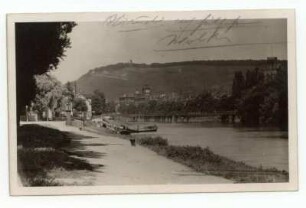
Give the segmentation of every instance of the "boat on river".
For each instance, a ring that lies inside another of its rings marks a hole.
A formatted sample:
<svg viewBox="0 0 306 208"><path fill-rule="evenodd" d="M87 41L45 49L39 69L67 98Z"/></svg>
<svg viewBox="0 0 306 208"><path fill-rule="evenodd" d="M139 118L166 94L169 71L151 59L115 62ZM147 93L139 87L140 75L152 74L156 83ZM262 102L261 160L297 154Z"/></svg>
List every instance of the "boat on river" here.
<svg viewBox="0 0 306 208"><path fill-rule="evenodd" d="M119 130L119 133L122 134L140 133L147 132L156 132L158 128L157 125L147 125L149 126L137 127L137 129L134 129L129 127L123 126L123 128Z"/></svg>
<svg viewBox="0 0 306 208"><path fill-rule="evenodd" d="M151 132L156 132L158 129L157 125L151 125L139 126L138 124L136 128L133 128L127 125L125 125L115 120L113 117L109 116L105 116L103 117L102 118L102 127L106 128L114 132L121 134L128 135L132 133L136 133Z"/></svg>

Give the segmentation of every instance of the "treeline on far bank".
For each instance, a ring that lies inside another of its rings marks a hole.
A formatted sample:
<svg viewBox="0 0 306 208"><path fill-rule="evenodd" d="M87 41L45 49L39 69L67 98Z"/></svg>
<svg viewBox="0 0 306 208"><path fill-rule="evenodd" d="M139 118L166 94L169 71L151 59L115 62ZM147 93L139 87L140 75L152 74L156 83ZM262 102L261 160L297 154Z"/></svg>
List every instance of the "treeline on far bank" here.
<svg viewBox="0 0 306 208"><path fill-rule="evenodd" d="M230 94L226 93L221 94L210 90L206 90L199 94L189 99L173 100L165 100L163 101L153 100L143 103L135 104L131 103L128 105L121 105L119 109L120 113L133 114L137 113L146 114L154 114L152 113L164 114L203 113L218 111L235 111L237 116L240 120L241 125L248 126L272 126L287 130L288 126L288 98L287 65L286 63L280 65L272 71L268 72L258 68L243 73L240 71L235 72L232 82L232 89Z"/></svg>

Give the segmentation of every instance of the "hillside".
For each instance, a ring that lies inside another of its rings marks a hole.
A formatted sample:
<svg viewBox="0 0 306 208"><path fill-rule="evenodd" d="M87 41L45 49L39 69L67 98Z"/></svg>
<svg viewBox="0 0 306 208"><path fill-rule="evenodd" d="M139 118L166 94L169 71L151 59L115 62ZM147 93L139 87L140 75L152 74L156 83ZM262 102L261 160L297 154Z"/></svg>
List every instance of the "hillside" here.
<svg viewBox="0 0 306 208"><path fill-rule="evenodd" d="M77 80L77 85L80 92L88 95L97 89L103 91L107 99L113 100L125 93L131 93L138 89L139 91L145 85L149 85L152 89L153 92L192 92L196 93L201 91L204 89L212 89L210 88L221 89L224 91L230 91L234 74L236 71L240 71L244 72L258 67L264 70L267 65L267 60L231 60L227 61L223 60L218 60L214 61L195 61L185 62L144 64L126 63L122 63L96 68L91 70L87 73Z"/></svg>

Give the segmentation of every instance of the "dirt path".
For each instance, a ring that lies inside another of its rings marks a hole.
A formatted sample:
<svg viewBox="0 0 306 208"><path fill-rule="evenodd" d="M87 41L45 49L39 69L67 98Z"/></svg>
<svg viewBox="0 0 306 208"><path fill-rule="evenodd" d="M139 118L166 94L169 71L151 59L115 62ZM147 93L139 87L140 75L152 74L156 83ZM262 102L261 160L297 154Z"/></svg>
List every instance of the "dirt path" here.
<svg viewBox="0 0 306 208"><path fill-rule="evenodd" d="M185 166L158 155L152 151L140 146L132 147L129 141L112 136L107 136L80 130L75 127L67 126L62 122L40 122L38 124L55 128L62 131L66 131L85 136L80 142L86 147L86 151L99 153L100 157L87 157L86 159L92 164L99 164L105 165L97 170L99 171L88 174L84 173L82 177L80 178L78 173L77 179L73 179L73 174L67 175L66 180L73 182L73 180L87 180L90 185L131 185L140 184L144 185L149 184L201 184L224 183L231 183L233 182L222 178L198 173Z"/></svg>

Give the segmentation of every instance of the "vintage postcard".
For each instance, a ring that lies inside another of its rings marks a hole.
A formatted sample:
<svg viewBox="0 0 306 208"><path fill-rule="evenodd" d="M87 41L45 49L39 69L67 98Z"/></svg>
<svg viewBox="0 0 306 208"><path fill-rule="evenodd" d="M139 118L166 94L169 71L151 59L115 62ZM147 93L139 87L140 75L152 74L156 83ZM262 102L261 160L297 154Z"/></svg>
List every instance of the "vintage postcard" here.
<svg viewBox="0 0 306 208"><path fill-rule="evenodd" d="M9 105L10 184L11 195L113 194L142 193L235 192L240 191L292 191L298 189L295 34L295 21L294 10L226 10L217 11L117 12L87 13L9 14L7 18Z"/></svg>

